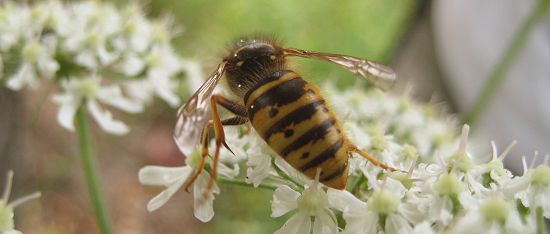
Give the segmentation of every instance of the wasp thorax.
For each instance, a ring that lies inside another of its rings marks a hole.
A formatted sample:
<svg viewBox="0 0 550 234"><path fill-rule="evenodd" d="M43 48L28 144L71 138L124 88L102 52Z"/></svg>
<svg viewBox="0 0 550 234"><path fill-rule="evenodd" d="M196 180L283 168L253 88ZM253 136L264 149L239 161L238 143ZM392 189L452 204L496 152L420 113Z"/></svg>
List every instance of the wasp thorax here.
<svg viewBox="0 0 550 234"><path fill-rule="evenodd" d="M257 40L241 40L236 44L235 49L231 50L227 56L223 59L227 62L226 69L226 75L229 85L233 92L239 95L243 95L260 80L269 76L283 67L284 63L283 53L281 48L269 42Z"/></svg>

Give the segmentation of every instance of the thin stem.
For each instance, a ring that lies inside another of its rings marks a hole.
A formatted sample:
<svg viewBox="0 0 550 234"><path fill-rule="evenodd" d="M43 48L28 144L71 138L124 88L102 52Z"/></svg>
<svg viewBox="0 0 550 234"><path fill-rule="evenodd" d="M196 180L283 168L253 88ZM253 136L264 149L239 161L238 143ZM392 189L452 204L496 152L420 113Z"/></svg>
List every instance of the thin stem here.
<svg viewBox="0 0 550 234"><path fill-rule="evenodd" d="M473 126L477 121L482 112L490 102L496 92L503 83L504 77L510 67L525 44L529 35L536 24L546 13L550 5L550 1L546 0L539 0L532 13L520 27L506 51L503 57L501 57L478 96L471 109L464 118L464 123L467 123Z"/></svg>
<svg viewBox="0 0 550 234"><path fill-rule="evenodd" d="M2 197L0 200L4 201L7 203L9 199L12 187L12 185L14 173L11 169L9 172L8 170L6 181L5 189Z"/></svg>
<svg viewBox="0 0 550 234"><path fill-rule="evenodd" d="M366 177L365 177L362 172L359 176L359 177L356 178L348 191L353 194L357 196L356 191L359 186L366 181Z"/></svg>
<svg viewBox="0 0 550 234"><path fill-rule="evenodd" d="M537 207L536 210L536 218L537 230L537 234L545 234L545 222L543 214L543 208L541 207Z"/></svg>
<svg viewBox="0 0 550 234"><path fill-rule="evenodd" d="M82 164L84 171L89 193L95 212L98 225L102 234L112 234L104 200L102 194L100 182L98 178L96 165L93 154L91 140L87 118L87 113L85 108L82 104L79 108L76 114L76 120L77 124L76 128L79 140L79 144L82 160Z"/></svg>
<svg viewBox="0 0 550 234"><path fill-rule="evenodd" d="M216 180L217 183L222 184L228 184L254 188L254 186L245 182L245 181L238 180L226 178L218 177ZM267 189L270 190L274 190L278 188L275 185L260 183L257 188Z"/></svg>

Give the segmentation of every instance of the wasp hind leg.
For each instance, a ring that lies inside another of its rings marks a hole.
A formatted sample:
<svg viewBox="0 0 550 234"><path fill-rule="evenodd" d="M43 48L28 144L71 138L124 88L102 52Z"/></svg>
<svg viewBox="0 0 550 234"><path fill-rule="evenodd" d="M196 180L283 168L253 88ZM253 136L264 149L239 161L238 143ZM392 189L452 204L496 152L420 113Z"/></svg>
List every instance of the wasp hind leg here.
<svg viewBox="0 0 550 234"><path fill-rule="evenodd" d="M208 155L209 132L212 127L214 128L216 146L214 156L212 159L210 174L210 178L203 194L203 199L207 198L209 192L212 188L214 184L214 181L217 175L217 166L219 158L220 149L222 145L228 149L232 153L233 153L225 141L225 136L223 126L234 125L240 125L245 123L248 121L246 109L242 106L220 95L213 95L210 104L212 115L212 120L208 121L204 128L203 128L200 141L202 146L201 159L197 168L193 172L193 173L186 182L184 186L185 190L189 192L189 188L195 181L202 172L204 168L205 162ZM238 115L227 119L221 120L217 108L217 103L232 113Z"/></svg>
<svg viewBox="0 0 550 234"><path fill-rule="evenodd" d="M401 171L399 170L394 168L380 161L376 158L365 151L364 151L360 149L356 146L352 146L350 150L348 151L353 152L355 152L362 156L363 157L376 166L391 172L396 171Z"/></svg>

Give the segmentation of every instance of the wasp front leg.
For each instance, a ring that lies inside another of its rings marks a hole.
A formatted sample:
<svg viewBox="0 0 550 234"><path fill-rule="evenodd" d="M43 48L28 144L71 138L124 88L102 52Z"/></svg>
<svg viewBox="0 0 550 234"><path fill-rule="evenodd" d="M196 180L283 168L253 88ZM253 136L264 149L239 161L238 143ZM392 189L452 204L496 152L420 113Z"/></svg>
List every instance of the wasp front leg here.
<svg viewBox="0 0 550 234"><path fill-rule="evenodd" d="M223 128L223 125L240 125L245 123L248 121L246 108L220 95L212 95L210 106L211 107L212 119L205 124L200 139L201 147L201 158L198 166L186 182L184 186L185 190L189 192L189 188L199 176L203 169L205 164L206 158L208 156L209 134L210 128L213 127L214 129L216 146L214 156L212 159L212 168L209 173L211 177L206 188L204 197L206 196L208 191L212 189L217 173L217 166L219 159L219 155L221 146L224 145L229 151L233 153L225 141L225 136ZM217 107L218 104L238 116L222 120L220 118Z"/></svg>

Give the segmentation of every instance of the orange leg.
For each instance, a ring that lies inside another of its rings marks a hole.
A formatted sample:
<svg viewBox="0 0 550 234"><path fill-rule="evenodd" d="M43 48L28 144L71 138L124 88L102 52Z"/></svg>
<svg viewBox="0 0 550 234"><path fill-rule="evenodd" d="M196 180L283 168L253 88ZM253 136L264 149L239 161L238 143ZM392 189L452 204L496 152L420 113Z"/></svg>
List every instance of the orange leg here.
<svg viewBox="0 0 550 234"><path fill-rule="evenodd" d="M352 152L355 152L359 154L368 160L376 166L389 171L391 172L395 171L399 171L399 170L392 167L391 167L375 158L375 157L360 149L355 146L351 146L353 147L349 150Z"/></svg>
<svg viewBox="0 0 550 234"><path fill-rule="evenodd" d="M202 145L201 152L201 159L200 159L198 167L194 170L192 175L188 178L184 185L185 192L189 192L189 188L194 182L198 177L202 171L203 170L207 155L208 155L208 143L209 135L208 133L210 128L213 124L213 120L211 120L207 122L207 123L204 127L202 132L200 141Z"/></svg>
<svg viewBox="0 0 550 234"><path fill-rule="evenodd" d="M204 127L201 136L201 140L202 148L200 166L194 170L193 175L189 177L185 184L185 190L188 191L190 187L198 177L204 168L206 157L208 155L209 131L211 127L214 127L215 138L216 146L214 156L212 159L210 174L210 178L203 194L203 199L207 198L209 192L212 188L217 175L217 171L220 149L222 145L232 153L233 153L225 141L225 136L223 128L223 125L238 125L246 123L248 121L246 111L244 107L220 95L212 96L210 105L212 114L212 120L208 121ZM216 104L219 104L231 112L238 116L221 121Z"/></svg>

